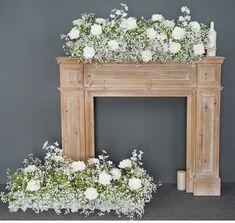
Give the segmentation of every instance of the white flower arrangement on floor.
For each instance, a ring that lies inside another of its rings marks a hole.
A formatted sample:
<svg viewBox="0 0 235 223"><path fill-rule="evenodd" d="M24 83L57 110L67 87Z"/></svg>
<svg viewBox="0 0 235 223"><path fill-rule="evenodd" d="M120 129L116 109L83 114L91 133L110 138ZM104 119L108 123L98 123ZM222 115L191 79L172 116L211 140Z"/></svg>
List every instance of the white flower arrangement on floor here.
<svg viewBox="0 0 235 223"><path fill-rule="evenodd" d="M152 193L156 191L158 184L153 183L153 178L149 176L141 166L141 160L143 152L138 153L134 150L130 159L126 159L120 162L119 166L115 167L112 161L108 160L108 156L105 151L97 158L88 159L86 164L82 161L74 161L64 156L57 142L50 146L46 141L43 147L47 152L43 162L31 154L24 161L24 167L11 174L8 172L7 192L1 192L1 199L4 203L8 202L10 211L15 212L20 209L24 211L31 209L37 213L51 209L54 209L57 214L82 211L80 212L88 215L96 210L101 214L114 210L119 217L122 214L127 216L131 219L137 218L141 218L144 212L145 203L149 202L152 198Z"/></svg>
<svg viewBox="0 0 235 223"><path fill-rule="evenodd" d="M66 41L64 48L67 54L78 59L80 61L92 61L103 62L114 61L118 62L127 61L141 62L173 60L190 63L202 59L205 55L207 49L208 37L208 28L205 24L195 21L191 21L190 10L184 6L180 9L182 13L176 21L170 20L159 14L152 15L151 19L146 19L142 18L138 20L134 17L128 17L128 6L125 4L121 4L121 10L113 9L110 18L95 18L93 14L83 14L81 18L73 21L73 26L70 32L66 35L61 35Z"/></svg>

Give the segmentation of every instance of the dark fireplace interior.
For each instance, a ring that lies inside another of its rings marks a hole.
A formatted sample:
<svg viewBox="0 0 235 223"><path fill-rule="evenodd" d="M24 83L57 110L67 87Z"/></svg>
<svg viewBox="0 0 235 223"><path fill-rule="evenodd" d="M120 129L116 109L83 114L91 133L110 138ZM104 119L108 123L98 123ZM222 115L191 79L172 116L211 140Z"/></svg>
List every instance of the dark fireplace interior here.
<svg viewBox="0 0 235 223"><path fill-rule="evenodd" d="M100 150L104 149L110 154L110 158L118 164L118 161L129 157L134 149L141 150L144 152L143 160L144 166L151 175L157 180L164 182L176 183L176 170L186 168L186 108L186 98L170 97L99 97L95 99L95 139L96 155L100 153Z"/></svg>

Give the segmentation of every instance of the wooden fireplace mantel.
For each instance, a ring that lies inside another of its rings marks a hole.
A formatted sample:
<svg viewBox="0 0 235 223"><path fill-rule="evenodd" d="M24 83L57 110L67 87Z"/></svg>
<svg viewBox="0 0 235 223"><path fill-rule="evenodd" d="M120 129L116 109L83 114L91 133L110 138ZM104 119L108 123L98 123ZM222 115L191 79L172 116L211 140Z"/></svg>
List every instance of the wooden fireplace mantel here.
<svg viewBox="0 0 235 223"><path fill-rule="evenodd" d="M68 57L60 57L56 59L60 65L61 119L62 117L62 145L65 155L77 160L84 160L95 155L94 128L94 97L187 97L187 103L186 166L187 172L186 187L188 192L192 192L196 195L220 195L219 158L220 112L221 76L221 65L224 59L223 57L209 57L193 64L185 64L168 61L164 63L156 62L139 65L132 63L79 63L76 59Z"/></svg>

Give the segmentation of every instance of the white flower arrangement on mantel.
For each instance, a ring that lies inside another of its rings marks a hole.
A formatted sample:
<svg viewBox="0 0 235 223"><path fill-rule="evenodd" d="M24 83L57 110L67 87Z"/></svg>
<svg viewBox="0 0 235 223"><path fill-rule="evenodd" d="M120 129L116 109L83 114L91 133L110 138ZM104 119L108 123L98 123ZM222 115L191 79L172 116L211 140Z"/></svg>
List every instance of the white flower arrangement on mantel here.
<svg viewBox="0 0 235 223"><path fill-rule="evenodd" d="M113 210L118 216L125 215L130 219L141 218L144 213L144 209L145 203L149 202L152 198L152 193L156 191L158 184L153 183L153 178L149 176L141 166L141 160L143 152L138 153L134 150L130 159L125 159L119 163L117 168L109 159L105 151L97 158L88 159L86 164L82 161L74 161L64 155L57 142L50 146L47 141L43 147L47 152L43 162L31 154L24 161L24 167L18 169L13 173L8 172L7 192L1 192L1 199L4 203L8 203L9 211L14 212L21 210L25 211L30 208L37 213L51 209L54 209L57 214L78 212L80 210L83 214L88 215L98 210L100 215Z"/></svg>
<svg viewBox="0 0 235 223"><path fill-rule="evenodd" d="M195 21L191 21L190 10L184 6L180 9L182 13L176 21L169 20L160 14L156 14L152 15L151 19L138 19L134 17L128 17L128 6L125 4L121 4L121 10L113 9L109 18L95 18L93 14L83 14L81 18L73 21L73 26L70 32L66 35L60 35L67 41L63 47L68 55L76 58L80 61L115 62L133 61L139 63L146 63L150 61L162 61L171 60L190 63L197 61L205 57L208 43L208 28L205 24Z"/></svg>

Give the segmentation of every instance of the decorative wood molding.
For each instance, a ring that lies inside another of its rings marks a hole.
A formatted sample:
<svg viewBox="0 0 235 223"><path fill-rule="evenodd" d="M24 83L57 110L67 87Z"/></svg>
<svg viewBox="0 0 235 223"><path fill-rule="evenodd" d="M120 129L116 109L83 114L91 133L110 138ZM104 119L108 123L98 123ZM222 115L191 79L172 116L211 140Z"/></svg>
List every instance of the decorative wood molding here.
<svg viewBox="0 0 235 223"><path fill-rule="evenodd" d="M84 160L95 155L94 108L94 97L187 97L187 102L186 165L187 170L186 189L187 192L192 192L196 195L213 196L220 195L219 160L219 145L220 105L221 79L221 65L224 59L223 57L208 57L194 64L185 64L169 61L163 63L159 62L154 62L138 65L134 63L89 63L77 62L76 59L68 57L60 57L56 59L60 65L61 116L62 120L62 144L65 155L77 160Z"/></svg>

